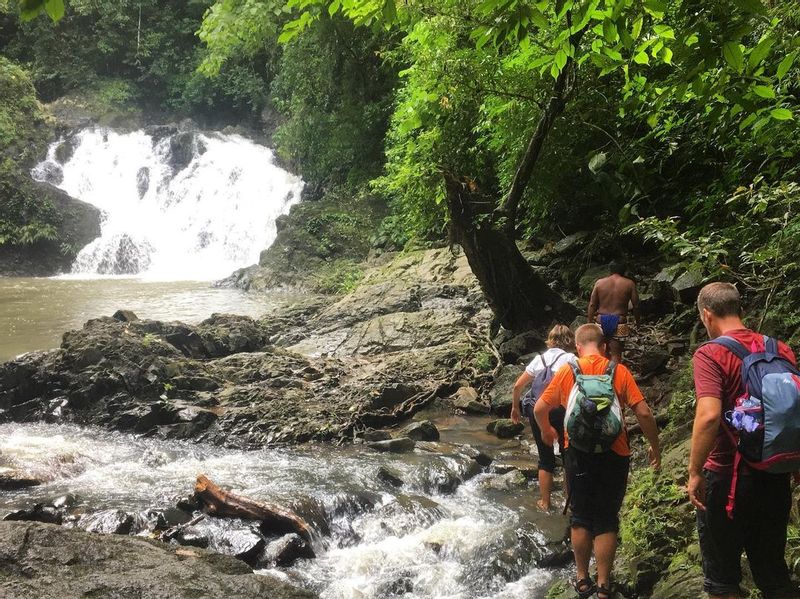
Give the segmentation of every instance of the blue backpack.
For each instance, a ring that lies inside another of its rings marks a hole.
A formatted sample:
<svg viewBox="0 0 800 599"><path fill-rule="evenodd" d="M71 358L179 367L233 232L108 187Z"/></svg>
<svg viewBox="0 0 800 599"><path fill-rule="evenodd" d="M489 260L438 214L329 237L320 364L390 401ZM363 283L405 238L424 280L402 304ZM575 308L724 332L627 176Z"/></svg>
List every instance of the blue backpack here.
<svg viewBox="0 0 800 599"><path fill-rule="evenodd" d="M722 336L708 342L726 347L742 361L741 394L736 400L732 409L722 415L727 426L723 427L737 447L732 484L727 509L729 518L733 515L735 493L739 467L742 459L754 469L772 473L788 473L800 470L800 371L780 355L777 340L764 335L765 350L761 352L750 352L741 343L730 337Z"/></svg>
<svg viewBox="0 0 800 599"><path fill-rule="evenodd" d="M538 355L545 369L538 372L532 382L531 386L522 399L522 411L525 416L529 418L532 414L533 407L536 401L542 394L549 384L554 375L553 367L558 360L567 352L563 351L555 357L551 364L546 364L543 353Z"/></svg>

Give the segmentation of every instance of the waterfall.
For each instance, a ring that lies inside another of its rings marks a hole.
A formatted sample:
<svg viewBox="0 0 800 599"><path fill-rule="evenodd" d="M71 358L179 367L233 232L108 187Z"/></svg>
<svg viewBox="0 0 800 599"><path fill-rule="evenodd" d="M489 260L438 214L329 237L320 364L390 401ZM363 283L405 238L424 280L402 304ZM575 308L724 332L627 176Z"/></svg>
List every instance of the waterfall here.
<svg viewBox="0 0 800 599"><path fill-rule="evenodd" d="M73 275L131 275L160 280L212 280L226 276L236 269L257 262L261 251L274 241L276 234L275 220L299 200L303 184L301 179L275 165L273 151L238 135L182 130L168 125L126 133L100 128L90 128L51 145L46 159L32 170L33 177L56 185L74 197L97 206L103 213L101 236L81 250L72 268Z"/></svg>

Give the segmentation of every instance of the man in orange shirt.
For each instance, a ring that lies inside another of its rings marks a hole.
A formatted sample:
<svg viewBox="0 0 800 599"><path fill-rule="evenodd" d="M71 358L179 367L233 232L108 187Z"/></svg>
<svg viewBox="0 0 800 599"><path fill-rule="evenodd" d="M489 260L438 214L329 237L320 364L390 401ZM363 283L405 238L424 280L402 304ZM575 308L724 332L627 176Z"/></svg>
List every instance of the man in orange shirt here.
<svg viewBox="0 0 800 599"><path fill-rule="evenodd" d="M565 435L567 449L565 467L569 481L571 539L576 562L577 580L574 586L580 597L585 598L596 592L599 599L607 599L612 596L610 577L616 550L619 521L618 515L625 494L630 460L630 450L625 426L608 451L597 453L588 453L569 447L569 436ZM649 459L651 466L656 469L660 467L660 449L656 422L629 370L619 363L614 370L613 387L620 404L632 409L650 446ZM549 422L549 411L559 406L566 407L575 381L571 366L564 366L557 372L549 385L535 405L534 414L545 443L552 445L557 434ZM578 328L575 335L580 373L586 375L601 375L607 372L610 361L604 357L605 339L602 329L597 324L587 324ZM597 565L597 587L589 576L589 563L593 550Z"/></svg>

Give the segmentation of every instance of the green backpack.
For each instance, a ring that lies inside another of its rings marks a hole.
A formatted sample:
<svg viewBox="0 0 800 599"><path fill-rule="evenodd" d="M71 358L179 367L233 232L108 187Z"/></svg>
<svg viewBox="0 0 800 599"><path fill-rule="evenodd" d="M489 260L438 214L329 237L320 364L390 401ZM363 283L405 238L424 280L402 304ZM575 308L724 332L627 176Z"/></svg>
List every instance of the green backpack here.
<svg viewBox="0 0 800 599"><path fill-rule="evenodd" d="M600 453L608 451L623 429L623 421L619 400L613 387L613 381L616 363L612 361L603 375L583 375L578 364L571 364L575 380L567 405L565 419L567 433L570 446L580 451L588 453Z"/></svg>

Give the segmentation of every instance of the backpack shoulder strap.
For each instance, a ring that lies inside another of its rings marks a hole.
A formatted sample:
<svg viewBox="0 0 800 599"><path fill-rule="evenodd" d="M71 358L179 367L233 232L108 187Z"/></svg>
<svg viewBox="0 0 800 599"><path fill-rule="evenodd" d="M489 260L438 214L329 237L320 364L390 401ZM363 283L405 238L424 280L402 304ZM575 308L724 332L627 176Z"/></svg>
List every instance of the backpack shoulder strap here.
<svg viewBox="0 0 800 599"><path fill-rule="evenodd" d="M719 345L726 348L739 358L739 359L744 360L751 352L748 350L740 343L731 337L727 336L721 336L706 342L709 344Z"/></svg>
<svg viewBox="0 0 800 599"><path fill-rule="evenodd" d="M764 334L764 337L763 335L765 347L765 351L772 354L779 355L779 346L777 340Z"/></svg>
<svg viewBox="0 0 800 599"><path fill-rule="evenodd" d="M569 362L569 365L573 372L574 378L575 376L575 380L577 383L577 377L582 374L582 373L578 360L573 361L575 362Z"/></svg>
<svg viewBox="0 0 800 599"><path fill-rule="evenodd" d="M546 369L547 368L552 368L555 364L566 352L562 350L555 357L550 365L544 364ZM544 358L542 358L543 364L544 362Z"/></svg>
<svg viewBox="0 0 800 599"><path fill-rule="evenodd" d="M612 360L609 363L606 370L606 374L610 376L613 383L614 374L615 376L615 371L617 366L617 362Z"/></svg>

